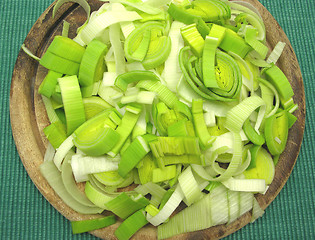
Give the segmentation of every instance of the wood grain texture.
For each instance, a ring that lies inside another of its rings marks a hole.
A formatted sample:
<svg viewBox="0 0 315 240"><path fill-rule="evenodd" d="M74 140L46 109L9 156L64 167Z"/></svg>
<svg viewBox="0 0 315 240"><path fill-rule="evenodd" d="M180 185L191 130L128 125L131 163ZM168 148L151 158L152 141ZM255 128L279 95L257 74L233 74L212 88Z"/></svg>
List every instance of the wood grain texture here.
<svg viewBox="0 0 315 240"><path fill-rule="evenodd" d="M39 167L43 160L44 154L48 143L42 131L49 123L48 119L45 113L44 106L40 96L37 92L39 86L47 71L34 60L30 58L21 50L17 59L12 78L10 97L10 116L14 139L22 162L31 179L42 194L60 213L70 220L80 220L93 218L97 215L81 215L69 208L56 194L39 172ZM292 47L287 37L277 22L265 8L256 0L246 0L258 9L266 25L267 37L267 44L272 49L279 40L287 44L283 54L277 64L283 71L288 78L294 91L294 100L300 107L295 113L298 120L290 130L286 150L281 156L277 166L274 180L265 195L257 194L257 199L263 209L271 203L281 190L290 175L296 161L302 143L305 121L305 100L303 80L298 62ZM27 36L24 43L36 56L42 56L54 36L61 33L63 19L71 23L70 36L74 38L76 27L83 23L86 19L84 10L75 4L67 3L60 8L56 17L52 19L52 12L53 4L41 15ZM179 235L171 239L218 239L226 236L236 231L249 223L251 214L247 213L229 226L222 225L201 231ZM155 239L157 234L155 226L147 226L134 235L134 239ZM114 230L118 227L119 222L107 228L90 232L96 236L105 239L115 239ZM96 0L90 0L91 10L97 10L102 3Z"/></svg>

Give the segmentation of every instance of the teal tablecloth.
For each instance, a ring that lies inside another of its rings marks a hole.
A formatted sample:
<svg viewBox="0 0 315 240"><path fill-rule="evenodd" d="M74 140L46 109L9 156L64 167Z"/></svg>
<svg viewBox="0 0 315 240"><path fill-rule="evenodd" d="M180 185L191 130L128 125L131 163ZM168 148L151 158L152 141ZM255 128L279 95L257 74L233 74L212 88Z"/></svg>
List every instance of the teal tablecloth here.
<svg viewBox="0 0 315 240"><path fill-rule="evenodd" d="M9 97L11 77L17 55L21 45L32 26L44 10L51 4L52 0L0 0L0 62L0 113L0 232L0 239L96 239L88 234L73 236L71 232L70 222L51 206L35 187L24 168L20 160L12 136L9 115ZM315 206L314 161L315 133L314 129L315 117L314 107L315 103L315 33L315 0L301 0L297 1L289 0L259 0L266 7L281 25L291 42L297 56L302 71L305 87L307 115L305 133L301 151L293 172L283 189L272 204L267 209L265 215L253 224L249 224L241 230L230 236L226 239L315 239Z"/></svg>

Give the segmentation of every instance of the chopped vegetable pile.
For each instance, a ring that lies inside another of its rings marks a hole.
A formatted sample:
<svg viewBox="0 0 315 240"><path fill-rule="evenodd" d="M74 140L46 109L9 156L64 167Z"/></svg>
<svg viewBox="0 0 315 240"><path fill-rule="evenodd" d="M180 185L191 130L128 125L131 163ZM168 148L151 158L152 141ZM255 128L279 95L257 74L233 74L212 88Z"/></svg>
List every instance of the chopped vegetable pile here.
<svg viewBox="0 0 315 240"><path fill-rule="evenodd" d="M42 96L50 123L43 131L50 142L40 172L64 202L80 214L94 214L109 211L112 215L96 219L72 222L73 234L80 233L106 227L115 223L118 218L124 220L115 231L115 235L119 240L128 239L141 228L148 224L156 226L159 240L179 234L200 230L221 224L229 224L252 209L252 221L264 214L253 194L259 193L264 194L273 180L279 155L285 150L289 130L297 119L292 113L299 107L293 101L293 91L288 80L276 63L286 45L280 41L271 53L266 45L266 35L264 23L257 10L252 5L222 0L146 0L112 0L103 4L100 9L90 14L90 7L85 0L76 0L85 10L88 16L86 22L78 29L75 39L68 38L69 23L65 22L61 36L56 36L41 58L32 55L48 72L38 90ZM59 0L54 7L54 15L63 3L68 1ZM85 193L81 192L76 185L81 182L85 183ZM175 210L182 203L187 206L180 212Z"/></svg>

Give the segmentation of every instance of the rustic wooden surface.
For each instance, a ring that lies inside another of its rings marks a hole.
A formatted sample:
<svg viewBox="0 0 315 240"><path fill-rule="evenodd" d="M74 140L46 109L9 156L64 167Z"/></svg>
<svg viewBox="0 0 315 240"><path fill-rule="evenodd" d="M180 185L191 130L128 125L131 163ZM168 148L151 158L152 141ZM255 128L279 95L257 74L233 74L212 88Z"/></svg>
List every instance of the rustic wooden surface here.
<svg viewBox="0 0 315 240"><path fill-rule="evenodd" d="M47 72L34 60L28 57L24 52L20 50L13 73L10 96L10 114L13 136L22 162L30 177L43 196L63 215L70 220L80 220L93 218L97 215L81 215L69 208L54 192L39 172L39 167L43 160L47 142L42 130L49 124L40 95L37 92L39 84ZM305 100L303 80L298 62L289 40L277 22L265 8L256 0L246 0L258 9L266 25L267 37L267 44L272 49L278 41L284 41L287 45L282 56L277 64L287 76L294 90L294 100L300 107L295 113L298 119L289 132L288 144L285 151L281 156L277 166L274 180L265 195L257 194L257 199L263 209L271 203L283 187L291 173L300 150L303 136L305 121ZM72 3L67 3L60 8L55 18L51 19L53 4L41 15L27 36L24 43L36 56L41 56L55 35L61 33L62 21L65 20L71 23L70 36L74 38L76 27L84 22L86 18L83 9ZM222 225L201 231L179 235L171 239L219 239L236 231L249 223L251 214L247 213L229 226ZM155 239L157 233L156 228L150 225L142 229L134 235L134 239ZM114 232L120 223L116 223L108 228L91 232L95 236L105 239L115 239ZM103 3L96 0L89 0L93 12Z"/></svg>

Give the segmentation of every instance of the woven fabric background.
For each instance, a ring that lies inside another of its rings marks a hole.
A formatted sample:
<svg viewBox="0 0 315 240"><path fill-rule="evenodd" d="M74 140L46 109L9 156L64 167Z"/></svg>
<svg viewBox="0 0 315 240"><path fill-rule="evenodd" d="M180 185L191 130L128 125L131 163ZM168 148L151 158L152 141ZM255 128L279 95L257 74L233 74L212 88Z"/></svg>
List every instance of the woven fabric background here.
<svg viewBox="0 0 315 240"><path fill-rule="evenodd" d="M55 210L40 193L30 179L21 162L15 146L10 125L9 110L9 98L11 79L14 66L20 47L32 26L44 10L51 4L53 0L0 0L0 113L0 239L97 239L89 234L72 235L70 222ZM306 104L307 111L305 133L301 151L291 176L281 192L266 210L265 215L254 223L246 226L241 230L231 235L225 239L315 239L315 200L314 196L315 186L314 172L315 120L315 39L315 0L272 0L259 0L266 7L281 25L291 42L296 54L301 68L305 86Z"/></svg>

